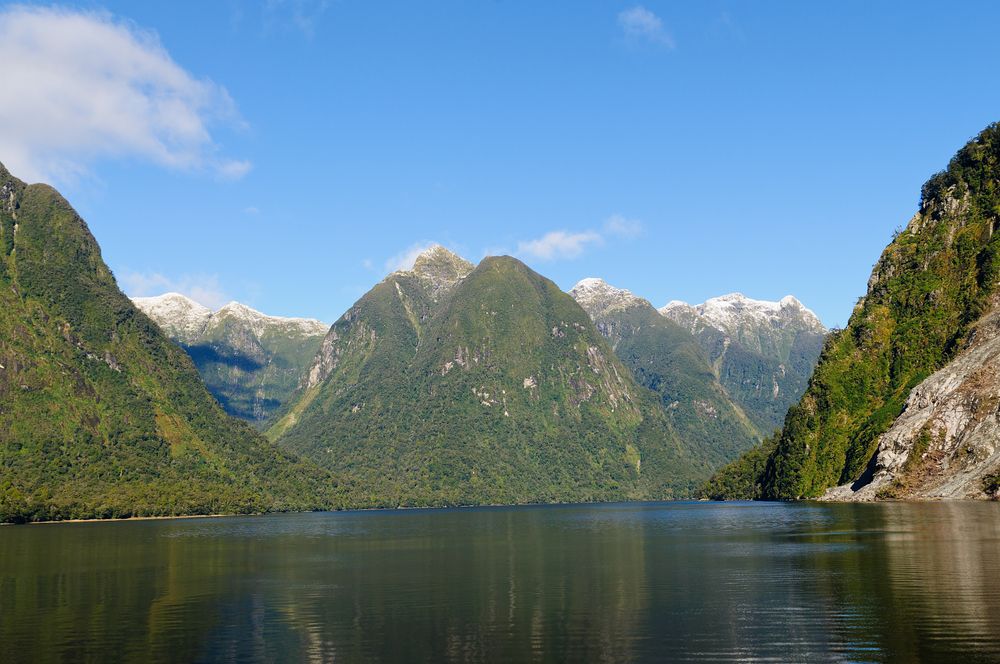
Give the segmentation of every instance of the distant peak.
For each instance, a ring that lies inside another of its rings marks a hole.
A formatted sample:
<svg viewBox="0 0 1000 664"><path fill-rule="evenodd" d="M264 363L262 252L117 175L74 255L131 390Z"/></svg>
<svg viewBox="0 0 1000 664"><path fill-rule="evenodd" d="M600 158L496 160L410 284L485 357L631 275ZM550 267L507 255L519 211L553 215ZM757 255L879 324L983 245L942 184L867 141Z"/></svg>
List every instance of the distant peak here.
<svg viewBox="0 0 1000 664"><path fill-rule="evenodd" d="M778 302L783 307L805 308L804 306L798 299L791 295L787 295Z"/></svg>
<svg viewBox="0 0 1000 664"><path fill-rule="evenodd" d="M243 312L255 314L264 316L264 314L246 305L234 300L227 303L221 307L218 311L219 312L226 310Z"/></svg>
<svg viewBox="0 0 1000 664"><path fill-rule="evenodd" d="M676 319L680 317L689 318L692 312L696 317L719 329L733 332L752 321L777 326L783 326L796 319L808 328L825 332L825 328L817 316L792 295L787 295L778 301L760 300L752 299L739 292L733 292L727 294L711 298L700 304L692 306L678 301L673 301L659 310L663 314Z"/></svg>
<svg viewBox="0 0 1000 664"><path fill-rule="evenodd" d="M429 257L440 256L457 257L457 255L440 244L435 243L430 246L418 254L417 259Z"/></svg>
<svg viewBox="0 0 1000 664"><path fill-rule="evenodd" d="M237 301L231 301L215 311L198 303L185 295L173 291L157 296L132 298L133 303L162 326L166 326L171 335L176 336L181 333L187 336L200 333L208 326L217 324L226 319L236 318L250 325L256 330L262 329L262 325L277 324L297 328L308 334L323 334L330 327L321 321L313 319L272 316L265 314Z"/></svg>
<svg viewBox="0 0 1000 664"><path fill-rule="evenodd" d="M740 292L733 292L712 298L711 298L705 302L758 302L746 296Z"/></svg>
<svg viewBox="0 0 1000 664"><path fill-rule="evenodd" d="M179 293L170 292L156 296L131 298L135 306L160 325L172 337L190 340L199 335L213 314L210 309Z"/></svg>
<svg viewBox="0 0 1000 664"><path fill-rule="evenodd" d="M237 315L245 319L256 320L273 323L284 323L295 324L304 328L321 328L324 332L329 326L317 319L275 316L263 313L244 304L236 301L231 301L215 312L216 316L225 313Z"/></svg>
<svg viewBox="0 0 1000 664"><path fill-rule="evenodd" d="M588 277L580 280L570 291L600 289L610 287L603 279L594 277Z"/></svg>
<svg viewBox="0 0 1000 664"><path fill-rule="evenodd" d="M210 313L210 309L187 296L176 292L168 292L163 294L155 296L139 297L132 298L133 302L146 304L151 306L164 305L182 306L190 309L203 310Z"/></svg>
<svg viewBox="0 0 1000 664"><path fill-rule="evenodd" d="M587 312L591 317L604 315L638 305L651 306L647 301L636 296L628 290L615 287L600 278L590 277L581 280L568 292Z"/></svg>
<svg viewBox="0 0 1000 664"><path fill-rule="evenodd" d="M402 274L411 274L417 277L435 301L476 268L473 264L439 244L435 244L421 252L415 259L411 269L401 271Z"/></svg>
<svg viewBox="0 0 1000 664"><path fill-rule="evenodd" d="M412 271L417 272L424 270L431 269L441 265L468 265L470 270L474 266L463 258L439 244L435 244L418 254L413 263Z"/></svg>

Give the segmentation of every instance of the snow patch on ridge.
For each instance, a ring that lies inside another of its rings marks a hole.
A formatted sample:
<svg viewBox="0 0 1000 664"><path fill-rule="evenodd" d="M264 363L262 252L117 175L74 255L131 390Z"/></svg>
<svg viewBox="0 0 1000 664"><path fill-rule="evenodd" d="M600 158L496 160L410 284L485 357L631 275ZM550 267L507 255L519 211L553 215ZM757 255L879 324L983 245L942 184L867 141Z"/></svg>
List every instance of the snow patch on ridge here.
<svg viewBox="0 0 1000 664"><path fill-rule="evenodd" d="M590 277L581 280L568 292L592 318L637 306L651 306L648 301L635 295L627 290L614 287L599 278Z"/></svg>
<svg viewBox="0 0 1000 664"><path fill-rule="evenodd" d="M323 336L330 326L318 320L312 319L271 316L264 314L238 302L230 302L214 312L210 309L178 293L167 293L159 296L132 298L133 303L160 326L170 336L187 341L196 339L209 329L223 323L228 319L235 319L249 328L258 339L267 329L277 329L286 334L299 334L303 336Z"/></svg>
<svg viewBox="0 0 1000 664"><path fill-rule="evenodd" d="M171 336L188 339L198 336L205 328L213 312L208 308L176 292L171 292L157 296L132 298L133 303L148 316L156 322Z"/></svg>
<svg viewBox="0 0 1000 664"><path fill-rule="evenodd" d="M819 333L825 333L826 329L816 315L793 296L787 295L777 302L751 299L740 293L732 293L709 299L702 304L692 305L675 300L660 309L660 313L680 323L693 326L700 322L733 335L750 322L779 329L792 320L799 321L807 328Z"/></svg>

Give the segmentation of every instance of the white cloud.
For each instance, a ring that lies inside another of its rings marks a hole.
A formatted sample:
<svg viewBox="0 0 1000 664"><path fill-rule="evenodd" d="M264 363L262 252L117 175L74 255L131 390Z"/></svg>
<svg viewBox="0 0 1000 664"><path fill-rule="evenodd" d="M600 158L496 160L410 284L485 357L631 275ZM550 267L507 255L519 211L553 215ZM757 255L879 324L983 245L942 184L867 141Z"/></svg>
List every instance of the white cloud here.
<svg viewBox="0 0 1000 664"><path fill-rule="evenodd" d="M412 269L417 256L439 243L427 241L422 241L413 244L406 249L388 259L385 263L384 267L387 272L403 271Z"/></svg>
<svg viewBox="0 0 1000 664"><path fill-rule="evenodd" d="M255 216L260 214L259 208L255 206L248 206L243 209L245 214Z"/></svg>
<svg viewBox="0 0 1000 664"><path fill-rule="evenodd" d="M144 297L158 295L169 292L180 293L201 304L214 310L233 300L221 286L217 275L184 275L175 279L156 272L142 272L126 271L117 279L123 290L131 297Z"/></svg>
<svg viewBox="0 0 1000 664"><path fill-rule="evenodd" d="M560 230L547 233L541 237L533 240L519 242L517 252L520 255L531 257L541 260L568 259L579 257L589 245L599 244L603 243L603 237L595 231L587 231L574 233Z"/></svg>
<svg viewBox="0 0 1000 664"><path fill-rule="evenodd" d="M603 245L608 239L632 239L642 234L643 226L639 220L630 219L620 214L613 214L603 224L600 231L591 229L578 232L572 232L564 230L551 231L538 238L519 242L515 253L520 256L542 260L574 259L579 257L590 247ZM494 251L487 250L487 255L493 255Z"/></svg>
<svg viewBox="0 0 1000 664"><path fill-rule="evenodd" d="M174 169L212 172L223 178L240 178L250 169L250 162L222 157L209 129L218 124L242 127L235 105L225 89L210 81L196 78L175 62L153 33L103 12L80 11L58 8L14 5L0 10L0 59L3 82L0 86L0 160L15 174L30 181L71 178L87 172L89 164L102 157L136 158Z"/></svg>
<svg viewBox="0 0 1000 664"><path fill-rule="evenodd" d="M637 5L619 13L617 17L618 23L627 39L638 41L644 41L664 46L671 49L676 47L674 39L665 29L662 20L651 11L640 5Z"/></svg>
<svg viewBox="0 0 1000 664"><path fill-rule="evenodd" d="M643 228L641 221L633 219L629 219L620 214L614 214L605 221L604 226L604 231L611 235L630 239L641 235Z"/></svg>

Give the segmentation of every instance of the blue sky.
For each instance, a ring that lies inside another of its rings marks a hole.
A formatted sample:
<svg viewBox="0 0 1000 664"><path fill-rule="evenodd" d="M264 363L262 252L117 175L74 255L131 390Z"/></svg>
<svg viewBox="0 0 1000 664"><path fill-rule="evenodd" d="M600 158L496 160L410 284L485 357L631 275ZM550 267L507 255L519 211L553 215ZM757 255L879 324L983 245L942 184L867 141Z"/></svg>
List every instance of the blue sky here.
<svg viewBox="0 0 1000 664"><path fill-rule="evenodd" d="M1000 116L1000 91L991 77L1000 56L1000 4L969 2L959 7L908 2L470 2L250 1L204 3L82 3L45 8L5 5L0 12L0 58L28 73L15 77L6 63L0 79L0 157L17 175L54 182L86 218L123 287L134 295L179 288L212 305L236 298L268 313L334 319L415 247L438 241L477 262L485 253L514 253L567 290L582 277L599 276L661 305L674 298L694 302L731 291L771 300L792 292L830 325L844 325L883 246L916 209L920 185L970 137Z"/></svg>

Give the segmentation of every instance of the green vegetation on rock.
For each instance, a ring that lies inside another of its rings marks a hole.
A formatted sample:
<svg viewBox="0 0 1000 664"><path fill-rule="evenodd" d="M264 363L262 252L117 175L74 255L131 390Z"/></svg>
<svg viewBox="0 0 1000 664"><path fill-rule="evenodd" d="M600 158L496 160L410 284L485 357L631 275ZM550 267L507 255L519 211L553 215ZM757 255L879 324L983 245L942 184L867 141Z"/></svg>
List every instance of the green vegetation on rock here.
<svg viewBox="0 0 1000 664"><path fill-rule="evenodd" d="M189 358L120 292L86 224L57 192L47 185L25 185L0 166L0 521L14 521L296 510L335 506L336 484L328 473L275 447L245 424L227 416L207 392Z"/></svg>
<svg viewBox="0 0 1000 664"><path fill-rule="evenodd" d="M486 258L477 268L438 247L421 256L411 271L394 273L377 285L336 322L324 342L302 391L289 403L268 434L281 445L357 481L350 496L352 504L393 506L580 501L676 497L688 495L710 472L711 464L695 445L677 437L655 394L637 384L576 302L554 284L511 257Z"/></svg>
<svg viewBox="0 0 1000 664"><path fill-rule="evenodd" d="M661 314L647 301L627 291L615 288L598 279L585 279L569 292L584 309L638 383L658 394L674 431L684 440L697 447L698 453L714 467L726 464L761 440L760 435L745 413L727 396L693 335Z"/></svg>
<svg viewBox="0 0 1000 664"><path fill-rule="evenodd" d="M891 242L873 269L866 296L859 301L846 328L829 337L804 397L790 411L761 477L741 482L746 486L763 486L763 497L784 499L817 496L834 485L857 481L870 465L879 438L900 414L908 394L919 382L944 365L961 349L972 324L985 312L995 294L998 272L1000 205L1000 125L990 125L956 154L946 170L933 176L922 188L919 212ZM759 463L743 463L748 472L759 471Z"/></svg>

